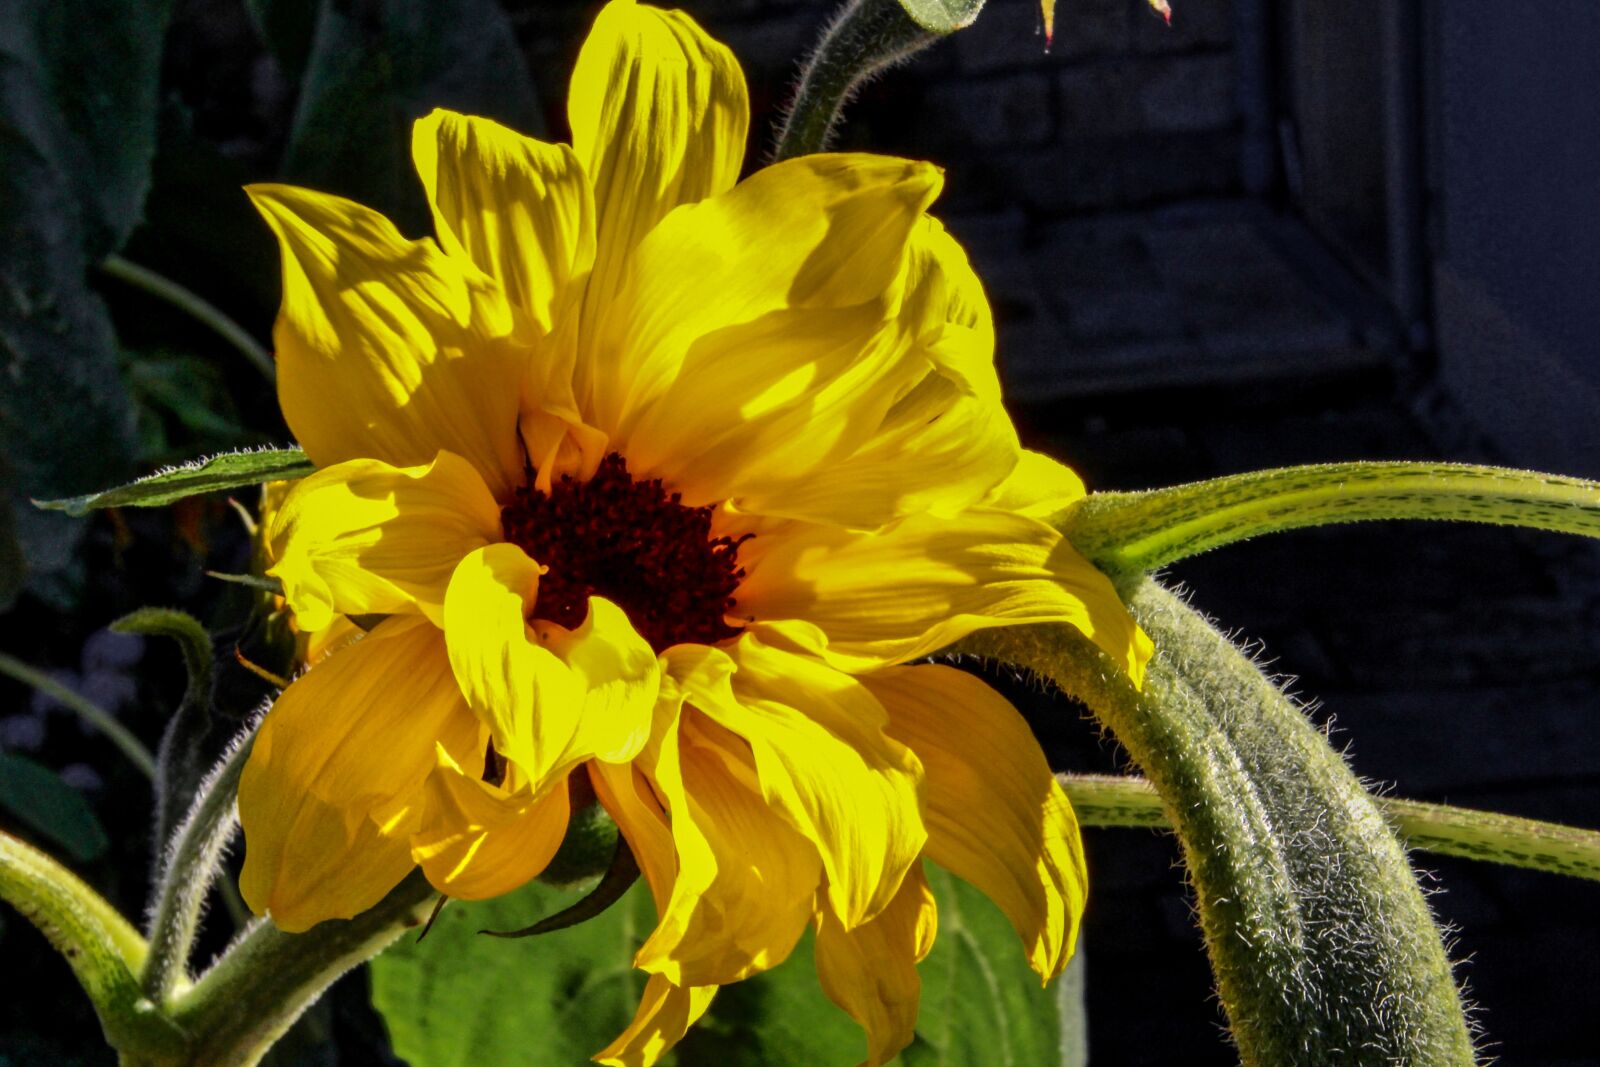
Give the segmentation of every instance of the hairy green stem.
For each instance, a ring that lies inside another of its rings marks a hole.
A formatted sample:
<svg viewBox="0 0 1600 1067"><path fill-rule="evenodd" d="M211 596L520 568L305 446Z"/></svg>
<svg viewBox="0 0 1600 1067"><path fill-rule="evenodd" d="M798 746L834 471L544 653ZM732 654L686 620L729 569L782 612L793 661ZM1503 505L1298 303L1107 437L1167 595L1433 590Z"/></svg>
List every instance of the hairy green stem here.
<svg viewBox="0 0 1600 1067"><path fill-rule="evenodd" d="M1528 527L1600 537L1600 482L1488 466L1391 462L1353 462L1272 469L1144 492L1091 494L1058 519L1062 530L1082 553L1113 575L1148 572L1193 555L1258 535L1309 526L1390 519L1453 520Z"/></svg>
<svg viewBox="0 0 1600 1067"><path fill-rule="evenodd" d="M187 980L187 965L202 916L205 899L221 868L222 856L234 832L238 782L254 736L248 736L229 750L222 762L199 787L194 804L174 836L157 879L157 895L151 915L148 938L149 952L140 980L146 995L156 1004L165 1005L177 984Z"/></svg>
<svg viewBox="0 0 1600 1067"><path fill-rule="evenodd" d="M234 320L189 289L157 272L134 263L117 254L112 254L102 261L101 267L106 273L157 297L178 308L213 331L243 355L268 382L275 381L275 365L271 354Z"/></svg>
<svg viewBox="0 0 1600 1067"><path fill-rule="evenodd" d="M0 672L34 688L59 702L78 715L107 737L147 777L154 779L156 772L156 761L149 749L106 710L40 671L0 651Z"/></svg>
<svg viewBox="0 0 1600 1067"><path fill-rule="evenodd" d="M1437 854L1457 856L1600 881L1600 831L1445 805L1385 797L1374 797L1374 803L1408 846ZM1150 782L1137 776L1066 774L1056 776L1072 802L1081 825L1101 827L1169 827L1162 798Z"/></svg>
<svg viewBox="0 0 1600 1067"><path fill-rule="evenodd" d="M1173 594L1146 578L1129 583L1124 597L1156 647L1142 692L1076 631L1062 625L983 631L956 649L1035 669L1087 704L1127 749L1158 790L1182 846L1219 992L1246 1067L1357 1067L1400 1064L1454 1067L1475 1063L1472 1041L1440 935L1396 837L1361 783L1299 709L1234 646Z"/></svg>
<svg viewBox="0 0 1600 1067"><path fill-rule="evenodd" d="M779 131L773 162L826 150L845 105L866 80L934 43L940 36L916 24L897 0L851 0L827 27L813 55L806 61L792 102Z"/></svg>
<svg viewBox="0 0 1600 1067"><path fill-rule="evenodd" d="M382 951L403 932L421 924L435 894L419 871L414 871L378 904L352 919L327 921L302 934L286 934L268 920L258 920L241 933L213 968L171 1002L173 1020L191 1036L192 1045L181 1067L228 1064L232 1067L251 1067L337 977ZM123 1067L180 1067L171 1060L126 1058Z"/></svg>

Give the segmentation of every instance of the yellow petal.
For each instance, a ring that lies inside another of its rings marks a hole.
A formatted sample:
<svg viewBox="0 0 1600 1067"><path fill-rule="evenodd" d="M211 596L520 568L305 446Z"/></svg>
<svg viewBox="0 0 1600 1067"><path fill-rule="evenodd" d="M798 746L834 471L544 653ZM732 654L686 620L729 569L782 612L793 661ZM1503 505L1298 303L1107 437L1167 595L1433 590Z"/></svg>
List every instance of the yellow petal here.
<svg viewBox="0 0 1600 1067"><path fill-rule="evenodd" d="M985 500L987 506L1045 519L1058 513L1085 497L1085 488L1081 479L1074 471L1047 455L1025 450L1012 473Z"/></svg>
<svg viewBox="0 0 1600 1067"><path fill-rule="evenodd" d="M457 691L438 630L418 618L386 620L361 640L325 659L286 689L263 720L241 778L238 804L247 847L240 888L253 911L269 913L284 930L301 931L325 919L350 917L377 903L413 866L406 840L425 780L433 768L437 743L465 768L481 767L484 734ZM374 818L381 811L387 834Z"/></svg>
<svg viewBox="0 0 1600 1067"><path fill-rule="evenodd" d="M856 928L847 930L827 906L818 910L815 962L824 992L862 1026L868 1037L867 1067L884 1065L914 1040L921 985L916 965L930 951L936 931L936 902L919 865L910 869L896 897L882 913Z"/></svg>
<svg viewBox="0 0 1600 1067"><path fill-rule="evenodd" d="M568 113L575 152L593 185L598 221L598 245L582 317L588 323L605 314L634 247L671 209L718 193L734 185L743 156L750 111L744 77L731 51L705 34L687 14L639 5L630 0L614 0L601 10L580 52L570 83Z"/></svg>
<svg viewBox="0 0 1600 1067"><path fill-rule="evenodd" d="M267 572L282 580L285 597L302 629L318 632L331 625L336 614L386 614L419 610L437 623L452 572L464 555L501 537L499 509L476 470L459 456L443 451L429 465L400 469L378 460L352 460L324 468L297 483L273 515L266 535L275 564Z"/></svg>
<svg viewBox="0 0 1600 1067"><path fill-rule="evenodd" d="M500 284L511 302L530 315L542 333L548 334L575 281L588 272L594 259L595 229L593 196L581 165L571 148L526 138L490 120L438 109L413 124L413 159L429 199L440 244L447 253L463 256Z"/></svg>
<svg viewBox="0 0 1600 1067"><path fill-rule="evenodd" d="M589 764L590 775L600 802L612 816L633 854L652 893L658 914L666 912L677 873L677 861L670 820L637 764L611 764L595 761Z"/></svg>
<svg viewBox="0 0 1600 1067"><path fill-rule="evenodd" d="M660 670L656 654L632 626L622 610L610 601L598 596L589 599L589 613L576 631L540 621L533 626L539 641L567 667L583 694L579 728L570 755L616 763L627 762L637 755L649 738L660 681Z"/></svg>
<svg viewBox="0 0 1600 1067"><path fill-rule="evenodd" d="M804 641L803 627L790 626L788 619L811 624L826 636L826 646L811 649L839 669L860 671L928 655L979 628L1061 621L1082 631L1139 685L1152 645L1127 612L1107 578L1081 557L1057 531L1034 518L987 508L973 508L951 517L911 516L876 532L853 532L834 527L797 525L750 540L740 549L740 562L748 569L732 613Z"/></svg>
<svg viewBox="0 0 1600 1067"><path fill-rule="evenodd" d="M521 768L535 793L543 790L549 779L592 757L619 763L632 759L649 739L660 674L657 657L616 606L603 598L591 597L589 615L572 631L541 620L530 626L525 619L536 603L540 567L517 546L501 542L468 555L456 570L445 598L444 619L450 659L468 703L491 729L498 751Z"/></svg>
<svg viewBox="0 0 1600 1067"><path fill-rule="evenodd" d="M603 323L594 323L598 356L578 366L594 425L609 434L637 472L668 477L690 503L703 503L729 495L726 487L712 484L669 442L679 440L672 418L703 423L707 438L719 439L759 412L769 420L826 388L842 371L840 345L847 339L863 354L876 343L877 328L894 314L909 235L941 184L940 172L929 164L869 155L819 155L794 159L763 169L724 194L681 208L659 224L633 254L634 271ZM754 361L735 349L739 340L779 340L785 328L816 339L827 351L810 357L799 343ZM766 376L765 390L757 377L737 395L722 396L716 382L702 380L712 371L733 373L741 356ZM891 342L884 351L872 351L869 382L892 376L907 346ZM630 426L656 404L667 407L634 437ZM842 430L821 426L830 438ZM819 313L813 327L806 313ZM718 393L705 404L708 388Z"/></svg>
<svg viewBox="0 0 1600 1067"><path fill-rule="evenodd" d="M424 812L419 827L411 836L411 855L438 891L457 899L488 899L516 889L541 873L559 848L566 831L571 808L566 780L556 780L540 797L527 790L513 792L482 780L481 774L465 774L446 751L437 752L437 766L427 780Z"/></svg>
<svg viewBox="0 0 1600 1067"><path fill-rule="evenodd" d="M816 849L773 812L756 788L748 746L690 709L662 742L654 779L669 809L680 871L658 926L636 955L636 966L662 976L676 986L725 984L772 967L787 958L811 917L812 901L822 873Z"/></svg>
<svg viewBox="0 0 1600 1067"><path fill-rule="evenodd" d="M878 420L849 455L831 461L822 472L801 472L785 452L789 469L775 463L741 481L737 505L752 512L865 528L880 526L903 515L926 511L952 513L983 499L1016 465L1019 449L1011 421L1000 402L1000 389L993 363L993 329L987 301L963 251L935 219L924 217L913 234L903 283L907 293L893 328L911 339L910 360L921 378L896 394L887 411L860 404L845 416Z"/></svg>
<svg viewBox="0 0 1600 1067"><path fill-rule="evenodd" d="M727 650L738 670L719 687L694 685L689 700L713 719L749 743L765 801L818 849L828 876L828 897L846 927L854 927L886 907L926 842L917 797L922 772L914 754L883 732L888 717L874 696L855 679L806 657L770 647L746 635Z"/></svg>
<svg viewBox="0 0 1600 1067"><path fill-rule="evenodd" d="M461 561L450 582L444 604L444 629L450 664L468 705L488 727L498 753L522 768L535 792L566 766L568 752L579 725L583 693L567 666L535 640L525 618L535 602L541 568L517 546L501 542L473 551Z"/></svg>
<svg viewBox="0 0 1600 1067"><path fill-rule="evenodd" d="M977 678L947 666L923 665L888 669L862 678L890 712L889 733L919 753L926 772L925 816L929 833L927 856L983 891L1007 915L1023 940L1031 967L1046 980L1061 973L1072 953L1087 892L1087 878L1077 820L1024 718L1004 699Z"/></svg>
<svg viewBox="0 0 1600 1067"><path fill-rule="evenodd" d="M446 256L430 240L408 241L381 214L341 198L287 186L255 185L246 190L280 240L283 263L283 304L274 329L280 405L291 430L318 467L363 457L407 467L428 462L443 448L472 462L498 499L522 482L522 457L517 434L518 407L527 350L511 339L511 310L497 284L463 261Z"/></svg>
<svg viewBox="0 0 1600 1067"><path fill-rule="evenodd" d="M610 1045L594 1057L596 1062L621 1067L651 1067L686 1034L688 1030L708 1009L718 986L686 987L676 986L660 975L652 975L647 982L636 1016L628 1028Z"/></svg>

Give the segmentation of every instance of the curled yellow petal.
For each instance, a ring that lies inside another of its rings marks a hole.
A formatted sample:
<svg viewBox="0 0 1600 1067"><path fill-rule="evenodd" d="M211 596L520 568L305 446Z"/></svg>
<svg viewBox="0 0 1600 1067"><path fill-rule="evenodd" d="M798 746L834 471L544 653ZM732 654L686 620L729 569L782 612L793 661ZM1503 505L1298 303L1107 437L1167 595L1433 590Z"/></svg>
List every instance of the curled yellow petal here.
<svg viewBox="0 0 1600 1067"><path fill-rule="evenodd" d="M689 1029L708 1009L717 990L716 986L685 987L674 985L660 975L652 975L648 980L634 1019L626 1030L593 1059L597 1062L618 1067L651 1067L685 1035Z"/></svg>
<svg viewBox="0 0 1600 1067"><path fill-rule="evenodd" d="M890 715L889 733L917 752L926 771L925 815L929 834L926 856L983 891L1006 914L1022 939L1031 967L1046 980L1060 973L1071 956L1087 894L1087 875L1076 816L1023 717L1008 702L978 678L946 666L921 665L889 669L865 676L862 682L880 698Z"/></svg>
<svg viewBox="0 0 1600 1067"><path fill-rule="evenodd" d="M377 460L352 460L322 469L296 483L272 515L265 534L274 563L267 573L279 577L298 626L307 631L324 631L339 614L386 614L420 611L436 622L441 618L445 593L452 573L462 557L500 537L499 508L477 471L460 456L441 451L428 465L401 469Z"/></svg>
<svg viewBox="0 0 1600 1067"><path fill-rule="evenodd" d="M390 619L350 646L334 653L286 688L263 720L241 778L238 806L246 844L240 888L252 910L269 913L281 928L299 932L325 919L350 917L377 903L413 866L406 838L420 811L422 786L435 765L436 744L463 767L481 770L484 732L460 699L438 630L420 619Z"/></svg>

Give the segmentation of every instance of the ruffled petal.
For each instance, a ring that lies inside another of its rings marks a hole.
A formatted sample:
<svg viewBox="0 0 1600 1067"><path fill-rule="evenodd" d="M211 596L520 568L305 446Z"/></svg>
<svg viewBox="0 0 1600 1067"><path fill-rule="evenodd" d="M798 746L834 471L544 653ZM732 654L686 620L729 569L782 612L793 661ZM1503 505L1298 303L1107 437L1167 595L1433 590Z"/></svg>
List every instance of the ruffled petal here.
<svg viewBox="0 0 1600 1067"><path fill-rule="evenodd" d="M815 961L823 991L863 1027L869 1040L866 1067L884 1065L914 1040L921 984L916 966L932 948L937 924L936 902L919 865L910 870L891 904L872 920L847 930L829 908L818 909Z"/></svg>
<svg viewBox="0 0 1600 1067"><path fill-rule="evenodd" d="M422 784L434 767L437 744L464 768L482 767L483 730L461 700L438 631L419 618L387 620L349 647L333 654L286 689L263 720L241 778L238 804L247 847L239 887L252 910L268 913L281 928L296 933L326 919L351 917L378 902L413 866L406 838L420 814Z"/></svg>
<svg viewBox="0 0 1600 1067"><path fill-rule="evenodd" d="M926 771L925 815L929 833L926 856L983 891L1007 916L1022 938L1031 967L1046 980L1059 974L1071 956L1087 894L1087 876L1077 819L1025 720L1009 703L979 679L956 669L934 664L879 671L862 679L890 712L889 733L919 753Z"/></svg>
<svg viewBox="0 0 1600 1067"><path fill-rule="evenodd" d="M643 774L635 764L612 764L596 761L588 765L597 797L613 818L634 856L652 894L658 914L665 913L677 875L677 860L670 820Z"/></svg>
<svg viewBox="0 0 1600 1067"><path fill-rule="evenodd" d="M749 743L762 793L769 805L817 848L827 871L829 902L847 927L855 927L886 907L927 839L919 811L920 765L912 752L885 734L887 715L877 701L856 679L806 657L765 645L746 634L727 651L737 670L720 685L693 685L690 702Z"/></svg>
<svg viewBox="0 0 1600 1067"><path fill-rule="evenodd" d="M797 525L757 537L740 548L740 561L747 569L732 614L802 642L841 670L862 671L927 655L977 630L989 627L1049 622L1069 623L1087 636L1139 685L1153 646L1129 616L1108 579L1079 554L1056 530L1034 518L988 508L973 508L951 517L913 515L875 532L853 532L835 527ZM825 635L825 644L811 639L813 631Z"/></svg>
<svg viewBox="0 0 1600 1067"><path fill-rule="evenodd" d="M789 955L811 918L813 897L822 875L816 849L772 811L757 788L749 749L741 740L689 709L662 741L653 779L669 809L679 868L670 899L657 927L636 955L635 966L663 977L676 986L725 984L778 965Z"/></svg>
<svg viewBox="0 0 1600 1067"><path fill-rule="evenodd" d="M601 10L581 50L569 84L568 115L576 154L592 183L598 219L598 245L582 313L586 324L606 315L635 246L673 208L711 196L734 185L742 161L750 114L744 76L730 50L704 33L687 14L639 5L630 0L613 0Z"/></svg>
<svg viewBox="0 0 1600 1067"><path fill-rule="evenodd" d="M441 452L426 466L398 468L377 460L352 460L327 467L296 483L281 505L274 510L265 536L275 562L268 572L282 581L285 597L302 631L323 631L340 614L386 614L419 611L438 623L451 574L464 556L502 536L498 505L473 466L453 453Z"/></svg>
<svg viewBox="0 0 1600 1067"><path fill-rule="evenodd" d="M570 631L546 621L526 621L535 604L541 567L516 545L501 542L469 554L458 566L446 594L444 621L450 659L467 702L490 728L498 751L521 768L535 793L580 761L594 757L620 763L633 758L649 739L660 674L656 656L615 605L599 597L591 598L589 614L579 628Z"/></svg>
<svg viewBox="0 0 1600 1067"><path fill-rule="evenodd" d="M987 506L1045 519L1057 514L1085 497L1085 487L1080 477L1068 467L1045 454L1024 450L1014 470L985 500Z"/></svg>
<svg viewBox="0 0 1600 1067"><path fill-rule="evenodd" d="M437 754L437 766L427 780L424 812L418 829L411 835L411 855L437 890L456 899L487 899L515 890L542 872L561 845L571 812L566 780L556 780L541 796L525 790L513 791L482 780L481 774L465 774L442 748Z"/></svg>
<svg viewBox="0 0 1600 1067"><path fill-rule="evenodd" d="M689 1028L708 1010L718 986L683 987L675 985L660 975L652 975L647 982L636 1016L628 1028L610 1045L594 1057L596 1062L617 1067L651 1067L685 1035Z"/></svg>
<svg viewBox="0 0 1600 1067"><path fill-rule="evenodd" d="M472 462L498 499L522 482L523 460L517 432L518 406L528 351L512 337L513 315L498 285L469 264L442 254L430 239L407 241L383 215L342 198L287 186L255 185L246 190L280 240L283 266L283 303L274 329L280 405L291 430L318 467L358 458L379 459L400 467L428 463L443 449Z"/></svg>
<svg viewBox="0 0 1600 1067"><path fill-rule="evenodd" d="M1012 423L1002 404L993 360L994 334L987 300L963 250L935 219L923 217L913 232L902 283L905 292L897 318L884 330L911 343L900 370L910 370L914 384L889 376L878 382L895 388L888 409L860 388L853 406L839 415L856 427L848 439L859 442L852 453L831 460L821 472L805 468L811 427L785 441L762 441L764 464L750 467L739 479L737 505L748 511L866 529L879 526L903 515L931 511L949 515L979 501L1012 472L1020 452Z"/></svg>
<svg viewBox="0 0 1600 1067"><path fill-rule="evenodd" d="M793 461L845 454L853 444L848 435L873 429L870 410L890 407L896 393L911 385L908 346L896 332L882 330L895 314L909 235L941 184L939 172L929 164L872 155L815 155L789 160L759 171L726 193L680 209L662 221L634 253L634 272L599 330L589 398L592 423L609 434L637 473L666 478L695 504L732 497L738 472L719 469L738 460L740 439L797 448ZM812 443L786 441L782 433L798 426L817 436ZM814 405L827 405L829 415L806 418ZM715 471L701 470L712 456L720 457ZM860 419L835 418L840 411L856 411ZM760 359L751 359L752 345L762 345ZM698 425L699 433L684 433L685 423Z"/></svg>
<svg viewBox="0 0 1600 1067"><path fill-rule="evenodd" d="M518 134L490 120L437 109L413 125L412 156L429 199L441 248L449 254L462 256L501 285L510 301L533 319L542 334L550 333L558 312L575 293L572 286L591 268L596 248L593 194L575 153L567 146L542 142Z"/></svg>

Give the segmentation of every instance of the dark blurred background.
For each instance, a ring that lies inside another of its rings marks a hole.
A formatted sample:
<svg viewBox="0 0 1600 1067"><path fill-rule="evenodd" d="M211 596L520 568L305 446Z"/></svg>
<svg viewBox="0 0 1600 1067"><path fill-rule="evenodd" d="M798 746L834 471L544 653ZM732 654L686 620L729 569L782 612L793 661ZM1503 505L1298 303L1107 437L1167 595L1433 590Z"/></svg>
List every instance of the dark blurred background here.
<svg viewBox="0 0 1600 1067"><path fill-rule="evenodd" d="M941 214L972 255L999 318L1001 372L1027 442L1072 462L1094 489L1137 489L1294 462L1396 458L1498 462L1600 478L1600 176L1600 10L1589 0L1179 0L1169 28L1138 0L1059 0L1055 46L1046 54L1032 0L991 0L977 24L868 86L850 112L839 145L934 159L948 170ZM1347 745L1356 771L1400 794L1600 828L1600 546L1552 534L1410 524L1298 532L1224 550L1171 569L1199 605L1260 647ZM492 115L535 134L565 140L565 80L596 3L559 1L189 0L176 4L161 64L155 181L125 254L196 289L265 340L276 301L276 253L236 186L276 175L368 200L420 234L425 217L404 156L408 120L440 103ZM109 619L144 602L174 603L221 620L231 607L201 569L243 570L246 544L224 505L210 501L170 512L97 517L74 554L37 571L0 625L0 646L117 706L151 740L183 684L169 651L96 633ZM1600 995L1600 890L1592 883L1420 855L1499 1064L1547 1067L1600 1063L1592 1010ZM1172 839L1140 830L1088 831L1094 889L1085 934L1092 1060L1098 1067L1232 1063ZM269 388L164 306L106 280L95 283L144 382L168 345L216 355L173 387L136 389L145 465L224 444L284 439ZM0 679L0 746L60 769L89 796L115 844L82 870L136 911L147 815L109 802L140 787L107 746L21 687ZM686 0L685 7L740 55L753 91L752 167L771 144L771 121L832 5L788 0ZM37 968L29 995L0 1006L0 1033L36 1032L38 1062L95 1062L93 1024L66 972L31 931L7 915L0 950ZM1014 686L1059 768L1126 770L1125 760L1077 710ZM328 1020L346 1064L379 1062L381 1038L355 977L341 984ZM457 49L454 60L402 43L422 32Z"/></svg>

